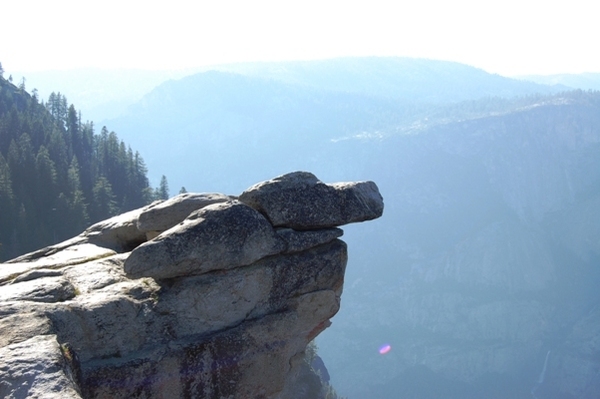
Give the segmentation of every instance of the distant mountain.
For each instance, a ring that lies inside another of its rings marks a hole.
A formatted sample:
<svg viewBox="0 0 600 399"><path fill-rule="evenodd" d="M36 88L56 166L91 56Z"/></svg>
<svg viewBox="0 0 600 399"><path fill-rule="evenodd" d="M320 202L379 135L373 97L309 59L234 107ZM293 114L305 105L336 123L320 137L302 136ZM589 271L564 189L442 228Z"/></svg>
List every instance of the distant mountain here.
<svg viewBox="0 0 600 399"><path fill-rule="evenodd" d="M474 112L486 112L484 104L493 104L496 111L500 102L515 106L504 99L554 91L550 87L489 74L481 70L452 62L396 58L348 58L322 61L230 65L163 83L130 108L123 116L103 122L113 127L144 153L153 180L159 180L156 171L160 170L168 176L172 187L224 188L220 180L236 162L244 161L254 165L255 176L248 176L247 184L306 164L307 159L299 149L326 141L361 134L384 135L431 122L430 118L455 118L458 114L467 112L470 107L480 108ZM183 169L169 159L185 159L189 166ZM193 166L204 169L203 175L197 175ZM482 98L487 99L476 104L471 102ZM244 188L231 186L233 192ZM274 162L263 162L263 158L270 158ZM201 148L202 156L196 154Z"/></svg>
<svg viewBox="0 0 600 399"><path fill-rule="evenodd" d="M169 80L176 80L196 73L214 70L277 80L284 83L314 87L320 89L432 102L458 101L486 96L511 96L528 94L533 92L550 93L557 90L532 83L526 83L496 75L491 75L479 69L452 62L421 59L389 57L367 57L363 58L343 58L317 61L232 64L179 70L114 70L87 68L67 70L22 72L10 71L16 82L25 76L27 87L31 90L36 87L41 98L47 98L51 92L60 92L79 107L85 120L101 121L116 118L125 112L129 106L135 103L157 86Z"/></svg>
<svg viewBox="0 0 600 399"><path fill-rule="evenodd" d="M561 87L565 89L599 90L600 90L600 73L583 73L581 74L568 74L546 75L530 75L517 77L520 79L538 83L539 84L554 86L558 88Z"/></svg>
<svg viewBox="0 0 600 399"><path fill-rule="evenodd" d="M136 70L132 69L114 70L87 68L82 69L26 72L15 71L11 73L15 81L20 81L21 77L25 77L28 90L38 89L40 98L47 98L53 92L59 92L66 96L70 102L77 104L82 113L84 120L92 120L97 121L117 117L131 105L138 101L156 86L170 79L178 79L195 72L194 70L153 71L149 70Z"/></svg>
<svg viewBox="0 0 600 399"><path fill-rule="evenodd" d="M458 101L486 96L512 96L533 93L550 93L571 88L598 89L598 78L593 74L519 77L521 81L487 73L482 70L453 62L422 59L390 57L365 57L361 58L343 58L315 61L277 62L232 64L177 70L101 69L87 68L58 71L10 71L16 82L25 76L28 89L38 88L40 98L47 98L51 92L60 92L81 108L84 120L109 120L117 117L157 86L169 80L178 79L198 73L214 70L276 80L285 83L315 87L319 89L339 91L431 102Z"/></svg>
<svg viewBox="0 0 600 399"><path fill-rule="evenodd" d="M222 188L236 192L243 188L223 183L223 179L240 167L246 169L247 179L242 185L306 165L306 153L336 137L345 137L362 131L369 132L390 124L390 120L412 118L417 107L409 103L365 96L360 94L331 92L286 84L277 81L222 72L211 71L162 84L129 110L128 114L108 122L146 155L151 174L154 170L160 170L168 176L173 188L184 186L188 189L207 190ZM185 168L179 161L185 161Z"/></svg>
<svg viewBox="0 0 600 399"><path fill-rule="evenodd" d="M546 94L556 92L554 88L531 82L525 82L489 73L477 68L455 62L412 58L388 57L362 57L360 58L341 58L313 61L279 62L234 64L210 67L210 69L275 80L284 83L315 88L322 90L364 94L372 96L435 103L453 102L477 99L490 96L511 97L536 93Z"/></svg>

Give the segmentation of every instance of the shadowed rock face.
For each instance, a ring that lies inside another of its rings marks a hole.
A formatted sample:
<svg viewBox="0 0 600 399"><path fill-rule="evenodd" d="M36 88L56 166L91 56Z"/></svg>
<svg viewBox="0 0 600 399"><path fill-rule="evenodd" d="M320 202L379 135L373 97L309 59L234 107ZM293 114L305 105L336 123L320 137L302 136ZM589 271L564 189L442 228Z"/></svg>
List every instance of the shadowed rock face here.
<svg viewBox="0 0 600 399"><path fill-rule="evenodd" d="M325 184L306 172L297 172L251 187L238 200L219 194L186 194L97 223L73 239L14 259L0 266L0 396L8 398L40 397L99 398L309 398L303 392L326 394L323 387L296 389L302 381L321 381L308 365L304 354L305 346L330 324L329 320L339 309L347 256L346 244L338 239L343 232L334 226L380 217L384 206L374 182Z"/></svg>

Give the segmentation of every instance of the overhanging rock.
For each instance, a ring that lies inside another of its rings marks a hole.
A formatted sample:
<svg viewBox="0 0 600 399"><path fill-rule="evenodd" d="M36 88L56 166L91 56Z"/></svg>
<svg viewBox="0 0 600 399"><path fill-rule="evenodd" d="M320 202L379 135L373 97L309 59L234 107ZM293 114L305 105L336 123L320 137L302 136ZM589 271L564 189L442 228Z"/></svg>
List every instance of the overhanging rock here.
<svg viewBox="0 0 600 399"><path fill-rule="evenodd" d="M322 382L306 362L304 354L307 344L328 326L339 307L348 252L338 225L381 217L384 203L374 182L324 184L307 172L295 172L251 187L238 198L217 194L186 194L97 223L75 238L34 252L0 265L0 355L0 396L8 398L41 397L130 398L308 398L297 385L307 381ZM323 398L326 390L316 387Z"/></svg>
<svg viewBox="0 0 600 399"><path fill-rule="evenodd" d="M254 185L242 193L238 199L263 213L275 227L288 227L300 230L333 227L355 222L370 220L380 217L383 212L383 200L375 183L369 181L325 184L308 172L294 172Z"/></svg>

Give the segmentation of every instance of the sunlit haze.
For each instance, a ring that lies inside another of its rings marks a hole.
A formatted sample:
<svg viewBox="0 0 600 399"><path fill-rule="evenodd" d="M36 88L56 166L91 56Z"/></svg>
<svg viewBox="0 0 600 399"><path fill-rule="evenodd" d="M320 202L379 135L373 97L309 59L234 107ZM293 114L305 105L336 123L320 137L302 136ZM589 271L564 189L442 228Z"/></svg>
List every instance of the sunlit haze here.
<svg viewBox="0 0 600 399"><path fill-rule="evenodd" d="M177 69L236 62L321 59L345 56L392 56L415 57L456 61L504 75L600 72L600 56L593 43L598 34L594 2L575 0L568 3L526 0L497 2L461 0L451 2L435 0L393 2L377 0L359 2L306 0L301 2L264 1L184 1L154 2L105 0L101 2L21 0L3 3L0 30L0 61L6 71L32 71L88 67L113 68Z"/></svg>

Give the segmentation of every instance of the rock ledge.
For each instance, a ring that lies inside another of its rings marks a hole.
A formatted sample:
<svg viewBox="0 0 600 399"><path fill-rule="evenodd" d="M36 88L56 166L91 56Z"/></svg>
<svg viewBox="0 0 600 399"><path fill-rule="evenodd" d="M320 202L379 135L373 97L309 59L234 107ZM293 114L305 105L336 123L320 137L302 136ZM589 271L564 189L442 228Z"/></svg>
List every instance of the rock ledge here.
<svg viewBox="0 0 600 399"><path fill-rule="evenodd" d="M374 182L324 184L308 172L294 172L251 187L237 198L219 194L184 194L95 224L75 238L25 255L0 265L0 397L93 398L304 398L315 389L299 389L308 381L324 396L323 382L306 361L304 352L308 343L327 327L339 308L347 256L346 244L338 239L343 233L337 226L381 217L384 203Z"/></svg>

